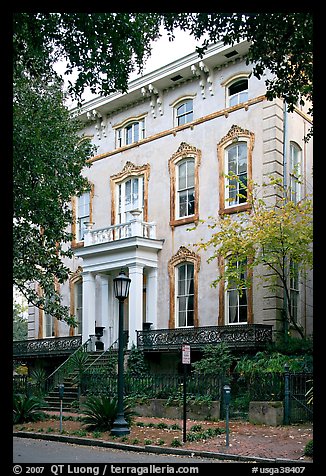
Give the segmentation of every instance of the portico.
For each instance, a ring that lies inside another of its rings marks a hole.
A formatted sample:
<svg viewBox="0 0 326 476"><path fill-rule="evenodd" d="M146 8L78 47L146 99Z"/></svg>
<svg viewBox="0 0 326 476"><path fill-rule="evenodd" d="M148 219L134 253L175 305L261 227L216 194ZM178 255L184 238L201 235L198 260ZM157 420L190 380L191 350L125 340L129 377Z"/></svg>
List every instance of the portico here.
<svg viewBox="0 0 326 476"><path fill-rule="evenodd" d="M118 300L114 297L113 286L113 280L119 273L122 268L131 280L129 298L125 303L125 318L124 329L129 331L128 348L137 343L137 331L143 330L143 322L151 322L153 330L157 328L157 272L158 252L162 249L163 241L154 238L153 224L146 224L137 219L136 226L123 235L132 235L117 239L115 237L121 236L120 230L118 234L114 226L104 230L88 230L85 237L84 247L74 250L75 255L83 260L82 269L83 294L82 339L83 343L91 336L95 334L95 327L100 326L104 328L102 341L106 350L118 337Z"/></svg>

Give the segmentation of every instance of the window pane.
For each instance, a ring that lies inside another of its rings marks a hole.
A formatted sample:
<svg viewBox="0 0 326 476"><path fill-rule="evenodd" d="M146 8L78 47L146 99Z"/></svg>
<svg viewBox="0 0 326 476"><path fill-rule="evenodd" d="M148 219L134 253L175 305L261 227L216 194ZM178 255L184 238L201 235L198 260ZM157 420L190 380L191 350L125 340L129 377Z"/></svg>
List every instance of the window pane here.
<svg viewBox="0 0 326 476"><path fill-rule="evenodd" d="M195 204L195 193L194 189L188 191L188 208L187 212L188 216L193 215L195 211L194 212Z"/></svg>
<svg viewBox="0 0 326 476"><path fill-rule="evenodd" d="M190 100L185 103L185 107L187 112L192 112L193 108L193 102L194 101Z"/></svg>
<svg viewBox="0 0 326 476"><path fill-rule="evenodd" d="M193 187L194 185L194 162L193 160L189 160L188 162L187 160L187 187Z"/></svg>
<svg viewBox="0 0 326 476"><path fill-rule="evenodd" d="M178 298L179 304L179 312L182 312L187 310L187 306L186 305L187 301L187 297L183 296L184 297L180 297Z"/></svg>
<svg viewBox="0 0 326 476"><path fill-rule="evenodd" d="M247 147L246 143L243 143L238 146L238 172L239 174L248 172L247 171Z"/></svg>
<svg viewBox="0 0 326 476"><path fill-rule="evenodd" d="M229 94L230 96L234 94L238 93L247 89L248 89L248 79L240 79L232 84L229 88Z"/></svg>
<svg viewBox="0 0 326 476"><path fill-rule="evenodd" d="M228 174L232 173L237 174L237 146L232 146L234 147L229 148L227 152L227 172Z"/></svg>
<svg viewBox="0 0 326 476"><path fill-rule="evenodd" d="M177 109L177 116L179 116L183 115L186 111L186 106L187 105L184 104L180 105Z"/></svg>
<svg viewBox="0 0 326 476"><path fill-rule="evenodd" d="M133 141L135 142L139 140L139 123L134 123L133 125L134 135L134 139Z"/></svg>
<svg viewBox="0 0 326 476"><path fill-rule="evenodd" d="M179 189L185 189L186 187L186 162L184 162L180 164L178 168L179 172Z"/></svg>
<svg viewBox="0 0 326 476"><path fill-rule="evenodd" d="M184 312L179 312L178 320L179 320L178 324L181 328L182 327L186 326L186 311L182 311Z"/></svg>
<svg viewBox="0 0 326 476"><path fill-rule="evenodd" d="M187 191L182 191L184 192L179 192L179 216L182 217L187 216Z"/></svg>
<svg viewBox="0 0 326 476"><path fill-rule="evenodd" d="M131 180L128 180L125 184L125 206L130 205L131 201Z"/></svg>
<svg viewBox="0 0 326 476"><path fill-rule="evenodd" d="M248 91L243 91L245 92L241 92L239 95L239 100L240 102L244 102L248 100Z"/></svg>
<svg viewBox="0 0 326 476"><path fill-rule="evenodd" d="M187 313L187 326L193 326L194 324L194 314L193 310L188 310Z"/></svg>

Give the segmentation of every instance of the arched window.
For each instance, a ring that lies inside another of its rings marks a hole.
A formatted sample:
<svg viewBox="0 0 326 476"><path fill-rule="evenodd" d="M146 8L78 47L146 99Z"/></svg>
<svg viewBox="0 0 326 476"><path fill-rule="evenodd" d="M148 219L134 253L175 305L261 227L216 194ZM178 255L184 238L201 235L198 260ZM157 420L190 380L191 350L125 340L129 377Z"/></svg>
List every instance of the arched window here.
<svg viewBox="0 0 326 476"><path fill-rule="evenodd" d="M228 87L228 93L229 107L231 107L239 104L248 100L248 78L239 78L241 79L237 79L231 83Z"/></svg>
<svg viewBox="0 0 326 476"><path fill-rule="evenodd" d="M227 134L220 141L217 145L219 166L219 176L220 180L219 187L220 192L219 196L220 208L219 213L232 213L242 211L248 209L250 205L248 202L248 194L250 191L252 175L252 158L254 142L254 134L234 124Z"/></svg>
<svg viewBox="0 0 326 476"><path fill-rule="evenodd" d="M179 126L192 121L193 119L193 100L191 99L187 99L180 103L180 101L177 105L176 104L174 109L175 113L175 126Z"/></svg>
<svg viewBox="0 0 326 476"><path fill-rule="evenodd" d="M125 121L119 125L114 126L116 133L116 147L118 148L127 145L131 144L145 138L145 116L138 116L137 118L133 118Z"/></svg>
<svg viewBox="0 0 326 476"><path fill-rule="evenodd" d="M226 206L233 206L248 202L247 201L247 189L248 167L247 142L238 142L226 148L225 153L225 173L226 177L225 184L225 196Z"/></svg>
<svg viewBox="0 0 326 476"><path fill-rule="evenodd" d="M170 185L170 226L177 226L194 222L199 219L199 168L201 157L201 153L199 149L182 142L176 153L173 154L169 161Z"/></svg>

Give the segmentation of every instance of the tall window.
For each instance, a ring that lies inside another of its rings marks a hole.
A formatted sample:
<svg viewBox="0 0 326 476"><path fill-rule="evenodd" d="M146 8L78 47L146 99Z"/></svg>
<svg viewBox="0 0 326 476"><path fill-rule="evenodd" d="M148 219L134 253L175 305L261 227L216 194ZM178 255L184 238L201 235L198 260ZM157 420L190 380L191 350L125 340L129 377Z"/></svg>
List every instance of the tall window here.
<svg viewBox="0 0 326 476"><path fill-rule="evenodd" d="M225 187L225 207L238 205L247 202L247 144L246 142L239 142L228 147L225 152L225 172L226 176Z"/></svg>
<svg viewBox="0 0 326 476"><path fill-rule="evenodd" d="M228 88L229 106L231 107L239 104L248 100L248 79L246 78L242 78L233 82Z"/></svg>
<svg viewBox="0 0 326 476"><path fill-rule="evenodd" d="M176 293L176 319L177 327L188 327L194 325L194 265L191 263L183 263L176 267L176 275L177 273L176 282L177 286Z"/></svg>
<svg viewBox="0 0 326 476"><path fill-rule="evenodd" d="M175 122L176 126L179 126L192 121L193 119L193 101L192 99L188 99L180 104L180 102L175 108Z"/></svg>
<svg viewBox="0 0 326 476"><path fill-rule="evenodd" d="M177 166L177 218L181 218L190 216L194 215L195 211L195 160L192 158L188 159L188 158L181 161Z"/></svg>
<svg viewBox="0 0 326 476"><path fill-rule="evenodd" d="M117 215L118 219L118 223L125 223L129 221L133 218L130 212L133 210L138 209L142 211L141 219L143 218L144 200L144 176L139 176L137 177L131 177L126 180L118 185L118 213Z"/></svg>
<svg viewBox="0 0 326 476"><path fill-rule="evenodd" d="M299 276L298 265L295 263L291 261L290 266L290 301L291 313L294 321L297 322L298 320L298 313L299 291Z"/></svg>
<svg viewBox="0 0 326 476"><path fill-rule="evenodd" d="M86 192L77 198L77 237L77 241L83 241L86 229L86 223L90 221L90 192Z"/></svg>
<svg viewBox="0 0 326 476"><path fill-rule="evenodd" d="M226 295L225 300L226 304L225 308L226 316L226 320L225 318L227 324L246 324L248 320L248 296L247 289L244 285L240 290L235 283L230 282L226 289ZM240 273L241 279L247 279L246 263L244 261L243 263L237 262L236 266Z"/></svg>
<svg viewBox="0 0 326 476"><path fill-rule="evenodd" d="M82 289L82 281L80 280L75 283L74 288L74 292L75 294L74 299L75 305L74 314L77 321L77 326L76 331L75 329L76 334L82 334L82 302L83 298Z"/></svg>
<svg viewBox="0 0 326 476"><path fill-rule="evenodd" d="M295 203L299 202L301 198L300 187L301 163L301 150L299 146L291 141L290 146L290 200Z"/></svg>
<svg viewBox="0 0 326 476"><path fill-rule="evenodd" d="M131 144L145 138L145 120L144 118L140 120L127 123L124 127L117 129L116 136L117 147L122 147L122 146Z"/></svg>
<svg viewBox="0 0 326 476"><path fill-rule="evenodd" d="M44 312L44 321L45 327L44 325L45 333L44 337L51 337L55 336L54 321L54 320L53 316L49 314Z"/></svg>
<svg viewBox="0 0 326 476"><path fill-rule="evenodd" d="M170 188L170 225L174 227L195 222L199 219L199 168L201 160L201 150L182 141L177 151L173 154L169 160Z"/></svg>

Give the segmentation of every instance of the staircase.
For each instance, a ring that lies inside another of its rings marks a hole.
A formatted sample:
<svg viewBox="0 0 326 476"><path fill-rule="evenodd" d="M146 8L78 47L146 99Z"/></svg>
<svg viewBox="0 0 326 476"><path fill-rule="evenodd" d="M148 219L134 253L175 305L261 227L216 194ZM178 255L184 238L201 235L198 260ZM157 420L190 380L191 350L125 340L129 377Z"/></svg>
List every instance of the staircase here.
<svg viewBox="0 0 326 476"><path fill-rule="evenodd" d="M51 379L56 382L49 390L47 396L44 398L45 404L43 408L48 411L60 411L59 383L64 385L64 392L62 402L62 410L68 412L78 412L80 391L78 381L79 372L77 368L72 368L68 365L69 357L66 362L62 365L62 369L58 368L54 374L60 370L61 370L61 375L56 379ZM92 369L100 369L107 366L110 358L110 350L112 353L113 347L116 343L114 343L104 352L95 351L91 352L84 351L85 355L86 355L83 370L85 371L92 367Z"/></svg>

